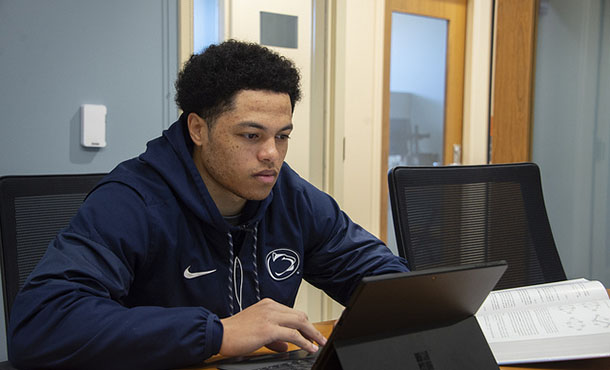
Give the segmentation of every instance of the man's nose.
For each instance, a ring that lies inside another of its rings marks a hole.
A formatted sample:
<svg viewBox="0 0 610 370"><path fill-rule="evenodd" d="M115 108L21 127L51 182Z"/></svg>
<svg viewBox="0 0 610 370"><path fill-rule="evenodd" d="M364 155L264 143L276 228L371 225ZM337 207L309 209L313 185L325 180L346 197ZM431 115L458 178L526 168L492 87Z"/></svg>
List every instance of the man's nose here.
<svg viewBox="0 0 610 370"><path fill-rule="evenodd" d="M263 143L259 151L258 156L260 161L265 161L274 162L278 158L279 154L275 138L270 138Z"/></svg>

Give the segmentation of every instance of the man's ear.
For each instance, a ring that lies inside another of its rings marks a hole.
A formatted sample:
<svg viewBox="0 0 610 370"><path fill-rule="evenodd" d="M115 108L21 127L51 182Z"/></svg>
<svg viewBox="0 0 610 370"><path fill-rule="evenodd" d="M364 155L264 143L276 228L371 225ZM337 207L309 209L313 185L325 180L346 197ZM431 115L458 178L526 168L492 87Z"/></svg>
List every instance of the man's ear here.
<svg viewBox="0 0 610 370"><path fill-rule="evenodd" d="M207 133L208 128L207 124L205 120L195 113L188 113L187 120L188 128L191 139L195 145L200 146L202 145L205 139L207 139Z"/></svg>

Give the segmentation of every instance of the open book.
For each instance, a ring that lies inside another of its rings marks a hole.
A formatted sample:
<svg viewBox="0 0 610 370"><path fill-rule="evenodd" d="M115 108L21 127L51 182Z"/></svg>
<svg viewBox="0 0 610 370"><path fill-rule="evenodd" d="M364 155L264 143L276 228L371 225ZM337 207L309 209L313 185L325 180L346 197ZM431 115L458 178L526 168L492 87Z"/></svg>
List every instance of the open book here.
<svg viewBox="0 0 610 370"><path fill-rule="evenodd" d="M600 282L583 279L578 279L553 283L494 291L489 295L475 315L495 357L498 364L508 364L590 358L610 356L610 299L606 290Z"/></svg>

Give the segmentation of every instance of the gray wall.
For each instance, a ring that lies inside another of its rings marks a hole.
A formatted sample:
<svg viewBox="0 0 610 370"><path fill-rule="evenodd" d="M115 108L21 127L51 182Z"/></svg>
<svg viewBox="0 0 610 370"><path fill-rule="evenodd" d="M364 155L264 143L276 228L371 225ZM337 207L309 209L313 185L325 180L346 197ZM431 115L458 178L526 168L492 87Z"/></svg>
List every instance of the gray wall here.
<svg viewBox="0 0 610 370"><path fill-rule="evenodd" d="M146 142L157 136L176 119L178 114L173 99L173 85L178 67L177 56L177 0L56 0L52 1L14 0L0 0L0 175L27 174L108 172L117 164L144 151ZM80 146L80 104L105 104L107 108L107 147L100 149L86 149ZM6 360L4 322L0 322L0 360Z"/></svg>
<svg viewBox="0 0 610 370"><path fill-rule="evenodd" d="M177 18L175 1L126 0L61 0L47 1L1 0L0 6L0 174L84 172L109 171L119 161L135 156L144 150L146 141L158 135L176 116L172 87L177 68ZM85 149L79 145L79 106L86 103L107 105L107 147L102 149Z"/></svg>
<svg viewBox="0 0 610 370"><path fill-rule="evenodd" d="M533 160L540 165L546 206L555 241L568 278L583 277L600 281L610 287L610 167L610 71L610 0L549 0L541 3L536 54L533 141Z"/></svg>

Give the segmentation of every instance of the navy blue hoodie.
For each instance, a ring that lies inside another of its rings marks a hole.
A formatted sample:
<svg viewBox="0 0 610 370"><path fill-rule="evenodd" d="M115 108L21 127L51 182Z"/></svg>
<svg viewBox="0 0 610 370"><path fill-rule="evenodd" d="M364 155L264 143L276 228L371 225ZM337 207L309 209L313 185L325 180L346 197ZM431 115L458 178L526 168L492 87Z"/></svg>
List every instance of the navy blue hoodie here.
<svg viewBox="0 0 610 370"><path fill-rule="evenodd" d="M159 137L148 143L146 153L118 165L89 195L68 227L57 236L15 300L10 320L8 341L9 361L21 368L104 369L163 369L199 363L220 350L223 332L219 318L230 316L266 297L289 306L293 305L300 282L304 278L344 305L361 277L406 270L404 260L394 256L383 243L350 220L333 199L301 178L285 162L270 195L262 201L248 201L237 226L233 226L223 218L210 196L191 157L192 145L185 121L183 116Z"/></svg>

